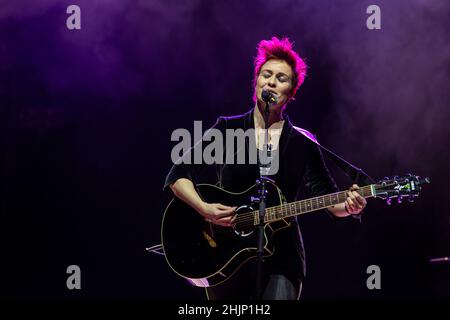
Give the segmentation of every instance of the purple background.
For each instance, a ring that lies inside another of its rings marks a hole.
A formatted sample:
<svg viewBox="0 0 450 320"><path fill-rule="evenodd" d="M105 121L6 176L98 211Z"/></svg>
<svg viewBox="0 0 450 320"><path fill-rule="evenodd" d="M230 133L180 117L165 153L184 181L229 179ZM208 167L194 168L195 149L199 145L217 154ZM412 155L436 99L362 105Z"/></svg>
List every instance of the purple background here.
<svg viewBox="0 0 450 320"><path fill-rule="evenodd" d="M333 222L322 214L301 217L308 264L303 296L304 300L325 299L388 299L450 297L450 265L429 265L428 258L450 256L449 171L450 44L448 40L450 4L446 1L413 0L409 1L154 1L150 0L34 1L0 0L0 41L1 209L2 213L1 236L4 255L2 274L7 280L0 290L1 296L17 298L203 298L202 290L190 287L170 271L162 257L146 253L144 248L160 242L160 222L167 200L160 190L170 165L171 132L182 127L193 130L193 120L204 120L204 127L213 124L217 116L243 113L252 107L252 60L257 42L275 35L289 37L309 66L307 79L287 111L294 123L315 133L320 141L376 178L411 173L432 178L432 185L426 186L416 202L388 207L380 200L370 201L361 226L354 221ZM82 271L82 291L66 290L66 266L78 264ZM365 286L367 265L380 265L382 291L368 291ZM82 30L68 30L66 9L71 3L81 6ZM381 30L367 30L366 9L371 3L381 6ZM342 189L352 183L330 164L330 168Z"/></svg>

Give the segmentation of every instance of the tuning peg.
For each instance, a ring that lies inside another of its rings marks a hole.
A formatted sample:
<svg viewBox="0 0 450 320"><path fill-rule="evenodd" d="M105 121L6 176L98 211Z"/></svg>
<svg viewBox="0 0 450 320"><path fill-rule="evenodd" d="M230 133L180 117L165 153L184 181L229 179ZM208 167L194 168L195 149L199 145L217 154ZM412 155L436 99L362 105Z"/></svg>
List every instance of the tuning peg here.
<svg viewBox="0 0 450 320"><path fill-rule="evenodd" d="M400 195L397 199L397 201L399 204L402 203L402 198Z"/></svg>
<svg viewBox="0 0 450 320"><path fill-rule="evenodd" d="M408 197L408 201L410 202L414 202L414 195L413 197L412 195Z"/></svg>
<svg viewBox="0 0 450 320"><path fill-rule="evenodd" d="M386 199L387 205L391 205L391 203L392 199L390 198L388 198Z"/></svg>

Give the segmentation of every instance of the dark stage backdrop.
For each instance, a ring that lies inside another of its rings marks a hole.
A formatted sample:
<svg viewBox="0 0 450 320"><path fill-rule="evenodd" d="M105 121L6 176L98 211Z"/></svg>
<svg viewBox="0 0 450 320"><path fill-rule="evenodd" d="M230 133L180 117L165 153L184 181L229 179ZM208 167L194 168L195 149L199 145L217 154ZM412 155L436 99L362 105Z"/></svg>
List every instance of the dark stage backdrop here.
<svg viewBox="0 0 450 320"><path fill-rule="evenodd" d="M307 79L286 111L294 123L315 133L319 141L376 178L411 173L431 178L433 184L426 186L416 203L388 206L381 200L370 201L361 224L352 219L335 222L322 213L300 217L307 254L307 275L303 295L304 300L341 299L369 299L450 298L450 265L429 263L430 258L450 256L449 171L450 45L448 39L450 4L446 0L376 1L219 1L197 0L184 1L130 0L22 1L0 0L0 114L1 296L5 298L120 299L204 299L203 291L189 286L169 270L163 257L145 252L146 247L160 243L160 225L163 212L169 198L162 193L163 181L171 165L171 133L178 128L193 130L193 120L203 120L204 128L213 124L218 116L240 114L252 108L252 63L257 42L274 36L288 36L309 66ZM74 3L81 9L81 29L68 30L66 8ZM66 268L77 264L81 270L81 290L68 290ZM368 6L377 4L381 11L381 29L369 30L366 25ZM367 290L368 265L378 265L381 271L381 290ZM340 188L346 189L352 182L327 162Z"/></svg>

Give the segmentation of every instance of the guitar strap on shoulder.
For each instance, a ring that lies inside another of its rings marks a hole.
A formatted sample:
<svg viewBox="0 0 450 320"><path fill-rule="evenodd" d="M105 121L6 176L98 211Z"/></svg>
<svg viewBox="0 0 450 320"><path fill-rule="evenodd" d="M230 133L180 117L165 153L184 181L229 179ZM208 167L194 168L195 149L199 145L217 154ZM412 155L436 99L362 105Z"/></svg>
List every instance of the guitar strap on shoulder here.
<svg viewBox="0 0 450 320"><path fill-rule="evenodd" d="M308 139L320 147L347 176L355 183L361 186L363 186L375 183L374 179L373 179L360 168L357 167L347 161L319 143L313 134L306 130L298 127L294 127L297 131L301 133Z"/></svg>
<svg viewBox="0 0 450 320"><path fill-rule="evenodd" d="M361 169L353 165L344 159L325 147L321 145L313 134L306 130L298 127L294 127L297 131L301 133L308 139L320 147L347 176L355 183L361 186L369 185L376 182L372 178ZM356 219L361 223L362 212L356 215L351 216Z"/></svg>

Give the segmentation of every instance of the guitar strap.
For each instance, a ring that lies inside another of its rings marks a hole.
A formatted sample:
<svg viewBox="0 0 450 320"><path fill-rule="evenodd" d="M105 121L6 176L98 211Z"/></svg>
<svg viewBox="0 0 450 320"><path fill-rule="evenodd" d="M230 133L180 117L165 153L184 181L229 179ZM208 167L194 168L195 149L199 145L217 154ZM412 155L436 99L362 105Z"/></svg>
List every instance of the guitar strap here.
<svg viewBox="0 0 450 320"><path fill-rule="evenodd" d="M353 165L347 161L319 143L313 134L306 130L298 127L294 127L297 131L301 133L308 139L320 147L345 174L355 183L361 186L363 186L375 183L373 179L360 168Z"/></svg>
<svg viewBox="0 0 450 320"><path fill-rule="evenodd" d="M301 133L308 139L320 147L332 160L353 182L361 186L369 185L376 182L372 178L361 169L353 165L347 161L319 143L313 134L306 130L298 127L294 127L294 129ZM351 216L356 219L361 223L362 212L356 215Z"/></svg>

